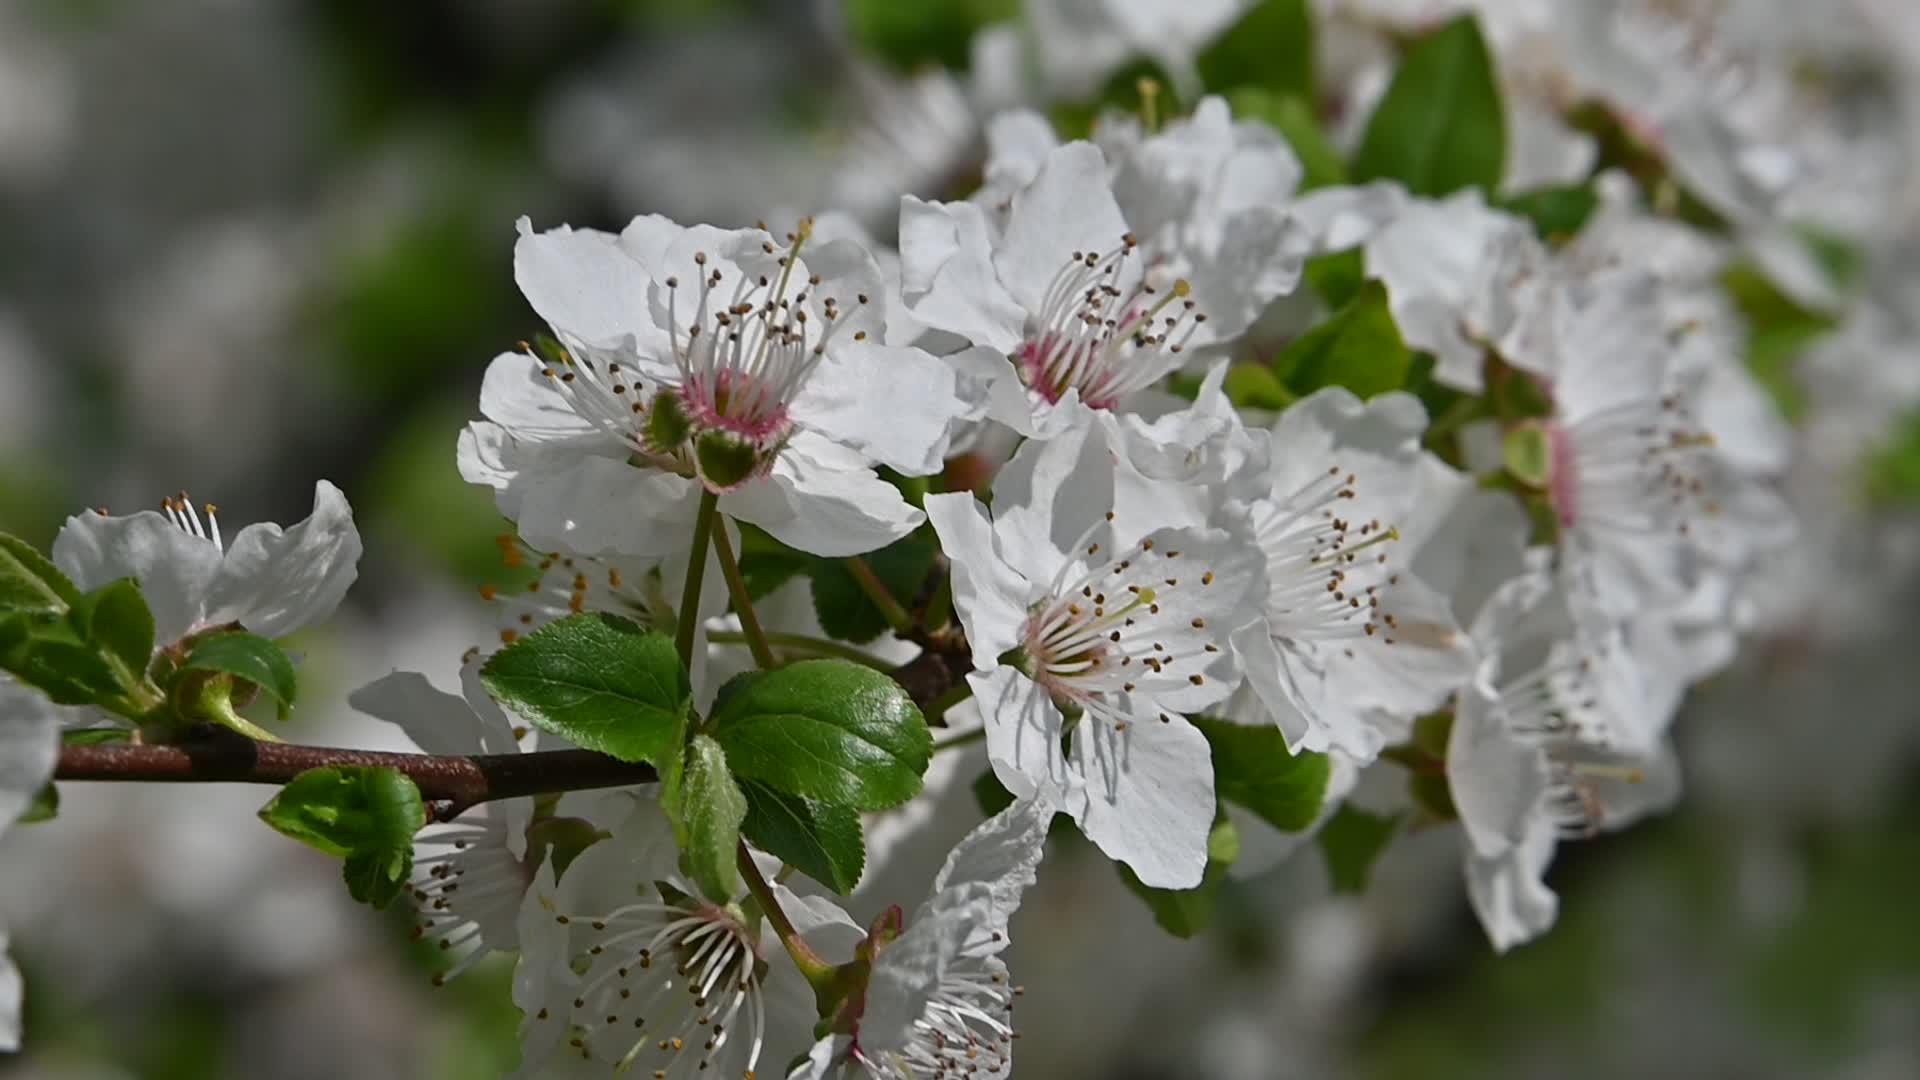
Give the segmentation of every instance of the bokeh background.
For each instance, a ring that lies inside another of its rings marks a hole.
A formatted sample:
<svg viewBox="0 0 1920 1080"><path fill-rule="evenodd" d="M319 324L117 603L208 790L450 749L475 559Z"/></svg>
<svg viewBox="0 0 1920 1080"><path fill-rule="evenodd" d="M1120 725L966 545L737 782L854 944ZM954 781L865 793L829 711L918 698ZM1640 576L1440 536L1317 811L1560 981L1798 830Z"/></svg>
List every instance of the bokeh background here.
<svg viewBox="0 0 1920 1080"><path fill-rule="evenodd" d="M358 583L332 627L303 637L303 740L399 747L400 737L340 705L348 688L399 666L453 685L460 653L489 629L472 587L499 573L490 496L460 483L451 453L489 357L537 328L510 280L514 218L615 228L637 212L734 225L833 204L867 215L885 238L887 209L903 188L936 195L976 170L972 99L901 93L899 62L966 61L968 29L1009 4L992 0L839 4L767 0L0 0L0 527L43 545L79 507L148 508L182 487L219 504L228 523L298 520L323 476L349 493L367 545ZM1802 414L1807 452L1791 481L1811 542L1780 568L1781 625L1753 641L1739 666L1696 691L1680 729L1690 790L1677 813L1622 835L1562 848L1550 881L1563 897L1561 924L1542 941L1496 958L1466 908L1455 837L1444 828L1400 838L1363 896L1334 896L1313 850L1224 896L1214 932L1186 942L1165 935L1104 861L1069 848L1055 854L1014 929L1022 999L1019 1076L1072 1078L1920 1077L1920 697L1913 689L1920 589L1920 432L1889 385L1920 395L1920 341L1905 327L1920 289L1912 219L1892 219L1872 260L1889 328L1838 316L1774 348L1768 374ZM516 1060L506 967L493 964L435 991L403 922L351 905L332 863L254 821L267 789L65 786L58 820L13 830L0 845L0 911L28 980L26 1052L0 1061L4 1078L485 1080ZM1893 13L1846 58L1887 93L1872 137L1905 164L1919 120L1920 33L1901 3L1836 3ZM950 839L905 831L908 849L938 854Z"/></svg>

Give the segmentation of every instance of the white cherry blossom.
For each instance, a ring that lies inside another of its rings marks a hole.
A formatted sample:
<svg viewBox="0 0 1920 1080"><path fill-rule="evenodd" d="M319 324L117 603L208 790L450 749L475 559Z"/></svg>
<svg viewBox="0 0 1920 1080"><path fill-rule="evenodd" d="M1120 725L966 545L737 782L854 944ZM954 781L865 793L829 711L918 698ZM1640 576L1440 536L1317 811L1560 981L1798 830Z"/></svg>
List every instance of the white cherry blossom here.
<svg viewBox="0 0 1920 1080"><path fill-rule="evenodd" d="M628 798L629 811L608 837L578 856L554 885L543 874L528 893L521 917L522 954L515 998L524 1011L521 1077L602 1076L616 1070L676 1080L697 1076L752 1077L761 1067L776 1068L808 1047L815 1014L812 992L764 919L733 902L722 905L704 899L680 873L672 829L652 797ZM775 885L776 898L817 952L849 950L862 932L830 902L802 899Z"/></svg>
<svg viewBox="0 0 1920 1080"><path fill-rule="evenodd" d="M1071 815L1090 839L1152 886L1189 888L1201 878L1214 810L1211 761L1207 741L1181 715L1223 701L1241 678L1227 639L1233 628L1255 617L1264 588L1259 555L1238 518L1223 515L1219 525L1180 520L1181 492L1144 476L1115 454L1116 435L1103 421L1021 449L996 480L991 514L967 494L934 495L925 504L954 568L953 592L977 670L968 676L986 726L990 760L1000 781L1017 795L1039 794Z"/></svg>
<svg viewBox="0 0 1920 1080"><path fill-rule="evenodd" d="M287 529L268 522L244 527L227 542L221 532L213 505L198 509L184 496L165 499L165 511L110 516L91 510L68 519L52 546L53 561L84 592L129 575L138 581L155 621L155 641L165 646L195 632L236 623L266 637L280 637L328 617L355 579L361 543L344 495L331 482L316 483L312 515Z"/></svg>
<svg viewBox="0 0 1920 1080"><path fill-rule="evenodd" d="M1053 808L1030 798L1020 800L973 830L957 844L934 879L929 895L892 939L878 943L865 993L854 1005L859 1011L836 1020L841 1030L818 1041L804 1064L789 1075L794 1080L824 1080L827 1076L897 1080L956 1077L1001 1078L1010 1075L1015 1035L1011 1019L1017 990L1000 955L1010 946L1009 921L1036 877Z"/></svg>
<svg viewBox="0 0 1920 1080"><path fill-rule="evenodd" d="M1544 573L1515 578L1489 597L1473 626L1484 657L1472 683L1460 696L1447 751L1447 778L1467 839L1466 873L1472 902L1495 948L1503 950L1544 932L1557 914L1557 900L1541 880L1558 840L1616 828L1670 804L1677 794L1678 772L1664 735L1685 686L1669 664L1668 643L1651 622L1624 627L1579 611L1575 600Z"/></svg>
<svg viewBox="0 0 1920 1080"><path fill-rule="evenodd" d="M487 420L471 425L459 444L463 476L495 488L501 506L534 546L594 554L664 556L684 551L700 487L719 493L722 513L760 526L792 546L823 555L855 554L882 546L911 530L922 516L872 470L882 465L921 476L941 466L952 423L971 409L956 393L953 369L923 352L879 341L886 322L880 273L870 254L844 238L811 243L810 223L782 239L758 229L685 228L654 216L636 219L620 236L563 228L536 233L523 219L515 274L530 303L551 325L565 354L544 360L525 352L502 355L490 366L480 405ZM878 396L896 407L882 412L867 407Z"/></svg>
<svg viewBox="0 0 1920 1080"><path fill-rule="evenodd" d="M1472 660L1468 640L1457 629L1446 601L1407 569L1413 546L1401 529L1430 491L1432 462L1419 445L1427 416L1417 399L1396 391L1362 402L1347 390L1328 387L1282 412L1271 433L1269 489L1250 505L1255 542L1267 568L1262 620L1237 629L1232 641L1248 673L1248 683L1295 751L1338 749L1365 763L1384 745L1385 734L1374 714L1407 718L1435 707L1467 676Z"/></svg>

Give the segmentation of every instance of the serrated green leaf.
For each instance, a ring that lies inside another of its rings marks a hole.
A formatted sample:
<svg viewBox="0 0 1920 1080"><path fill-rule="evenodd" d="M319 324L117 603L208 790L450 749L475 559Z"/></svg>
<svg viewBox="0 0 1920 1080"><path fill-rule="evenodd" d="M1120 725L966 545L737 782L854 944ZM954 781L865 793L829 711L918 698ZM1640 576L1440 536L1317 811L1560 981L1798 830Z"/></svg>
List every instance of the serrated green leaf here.
<svg viewBox="0 0 1920 1080"><path fill-rule="evenodd" d="M390 767L331 766L304 771L287 784L260 812L259 817L275 830L327 853L345 857L343 873L353 899L385 908L404 889L413 864L412 836L426 823L427 813L420 793L410 778Z"/></svg>
<svg viewBox="0 0 1920 1080"><path fill-rule="evenodd" d="M1388 307L1386 288L1378 280L1368 280L1362 284L1350 302L1333 316L1288 345L1272 363L1277 375L1289 390L1301 397L1325 386L1343 386L1364 399L1405 385L1413 358L1402 339Z"/></svg>
<svg viewBox="0 0 1920 1080"><path fill-rule="evenodd" d="M1123 882L1148 905L1160 927L1178 938L1191 938L1211 925L1218 896L1230 867L1239 855L1239 839L1233 823L1223 816L1216 821L1209 835L1208 860L1201 884L1191 889L1173 890L1145 886L1125 864L1115 863Z"/></svg>
<svg viewBox="0 0 1920 1080"><path fill-rule="evenodd" d="M125 668L124 680L137 680L147 669L154 643L154 621L136 580L130 577L119 579L86 594L72 608L70 615L79 633L111 660L116 661Z"/></svg>
<svg viewBox="0 0 1920 1080"><path fill-rule="evenodd" d="M0 656L0 668L10 672L23 683L38 688L56 704L67 705L105 704L118 701L126 690L121 677L92 645L77 643L69 639L70 630L61 619L57 624L26 624L28 632L24 639L18 640Z"/></svg>
<svg viewBox="0 0 1920 1080"><path fill-rule="evenodd" d="M1279 95L1256 89L1241 89L1229 95L1235 117L1262 120L1284 137L1299 160L1303 170L1299 190L1303 192L1322 187L1344 184L1348 178L1346 166L1338 150L1323 131L1306 98L1289 94Z"/></svg>
<svg viewBox="0 0 1920 1080"><path fill-rule="evenodd" d="M1221 34L1197 57L1196 66L1207 88L1217 92L1242 85L1309 99L1316 90L1313 22L1306 0L1261 0Z"/></svg>
<svg viewBox="0 0 1920 1080"><path fill-rule="evenodd" d="M1502 178L1506 153L1505 118L1495 68L1474 16L1466 13L1410 46L1365 130L1350 171L1356 184L1383 178L1399 181L1415 194L1440 197L1471 186L1494 191Z"/></svg>
<svg viewBox="0 0 1920 1080"><path fill-rule="evenodd" d="M1578 234L1599 204L1599 198L1591 183L1538 188L1497 199L1497 205L1510 212L1527 218L1532 222L1539 237L1547 242L1558 242Z"/></svg>
<svg viewBox="0 0 1920 1080"><path fill-rule="evenodd" d="M279 715L284 718L294 702L297 690L296 673L291 661L275 643L260 635L245 631L225 631L207 636L196 642L187 658L180 666L182 671L200 671L226 674L257 687L275 701Z"/></svg>
<svg viewBox="0 0 1920 1080"><path fill-rule="evenodd" d="M917 795L931 755L931 736L920 711L902 687L886 674L845 660L805 660L740 682L713 710L712 734L724 747L735 776L763 781L778 790L831 804L866 810L887 809Z"/></svg>
<svg viewBox="0 0 1920 1080"><path fill-rule="evenodd" d="M80 599L79 590L52 562L23 540L10 534L0 533L0 611L11 610L37 614L62 614Z"/></svg>
<svg viewBox="0 0 1920 1080"><path fill-rule="evenodd" d="M1308 828L1319 816L1332 770L1326 755L1312 752L1289 753L1282 733L1272 725L1248 726L1203 716L1190 718L1209 742L1215 775L1215 786L1218 797L1244 807L1278 829L1294 833Z"/></svg>
<svg viewBox="0 0 1920 1080"><path fill-rule="evenodd" d="M611 614L588 612L558 620L520 638L493 655L482 668L482 682L503 706L536 727L563 736L578 745L629 761L662 764L679 748L673 742L684 711L691 707L691 687L670 637Z"/></svg>
<svg viewBox="0 0 1920 1080"><path fill-rule="evenodd" d="M812 597L821 626L830 637L858 644L870 642L890 629L885 616L876 608L841 559L820 559L812 564ZM911 605L924 586L932 570L938 550L936 541L916 533L863 557L878 578L903 605Z"/></svg>
<svg viewBox="0 0 1920 1080"><path fill-rule="evenodd" d="M746 799L746 814L740 826L741 833L758 848L777 857L836 893L845 895L858 884L863 872L865 855L862 827L858 812L848 807L829 805L781 792L761 782L740 778L737 782Z"/></svg>
<svg viewBox="0 0 1920 1080"><path fill-rule="evenodd" d="M16 819L19 824L32 824L51 820L57 816L60 801L58 791L54 783L48 781L28 804Z"/></svg>
<svg viewBox="0 0 1920 1080"><path fill-rule="evenodd" d="M1316 840L1326 864L1333 888L1336 892L1357 893L1364 891L1373 863L1384 850L1401 823L1401 817L1375 815L1349 805L1343 806L1330 818L1317 835Z"/></svg>
<svg viewBox="0 0 1920 1080"><path fill-rule="evenodd" d="M730 773L726 752L710 736L696 734L689 743L676 821L684 835L682 851L694 879L708 899L720 904L732 900L740 885L736 855L742 823L747 813L747 800Z"/></svg>

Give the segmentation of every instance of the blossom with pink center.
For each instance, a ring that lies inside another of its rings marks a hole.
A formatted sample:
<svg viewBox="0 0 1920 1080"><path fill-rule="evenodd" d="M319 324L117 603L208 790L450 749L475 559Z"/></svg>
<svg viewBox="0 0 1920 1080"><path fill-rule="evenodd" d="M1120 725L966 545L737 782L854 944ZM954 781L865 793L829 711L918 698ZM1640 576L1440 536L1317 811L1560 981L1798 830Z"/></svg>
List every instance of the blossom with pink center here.
<svg viewBox="0 0 1920 1080"><path fill-rule="evenodd" d="M873 471L880 464L907 475L925 475L941 467L955 422L979 411L957 393L954 369L916 348L883 343L887 289L868 251L845 237L814 238L810 221L779 238L763 229L684 228L658 217L635 219L620 236L564 227L536 234L523 220L515 274L530 302L552 327L556 341L542 350L504 354L490 367L480 402L487 420L470 425L459 444L463 476L495 488L500 506L536 548L662 558L684 553L701 488L718 493L723 514L759 525L791 546L823 555L855 554L883 546L914 528L922 516Z"/></svg>
<svg viewBox="0 0 1920 1080"><path fill-rule="evenodd" d="M1080 422L1085 412L1121 409L1185 363L1198 350L1219 345L1243 330L1266 304L1296 283L1300 266L1293 232L1284 212L1263 195L1259 207L1235 202L1258 177L1272 173L1288 191L1299 171L1288 150L1266 153L1242 144L1223 102L1212 100L1193 118L1136 144L1116 140L1117 161L1089 142L1055 145L1038 117L997 120L991 132L1024 131L1028 137L989 140L1015 160L989 162L990 202L931 203L908 197L901 207L902 296L917 319L982 347L953 360L963 377L979 387L989 417L1030 437L1049 438Z"/></svg>
<svg viewBox="0 0 1920 1080"><path fill-rule="evenodd" d="M996 479L991 513L965 493L928 496L928 514L953 565L954 598L977 668L968 678L986 728L989 758L1000 781L1017 795L1035 794L1061 807L1105 853L1131 866L1142 881L1158 887L1189 888L1201 879L1215 806L1209 744L1183 716L1225 700L1241 679L1228 635L1256 615L1263 586L1261 560L1239 515L1190 513L1178 485L1151 480L1123 460L1124 442L1110 421L1097 420L1050 441L1026 444Z"/></svg>

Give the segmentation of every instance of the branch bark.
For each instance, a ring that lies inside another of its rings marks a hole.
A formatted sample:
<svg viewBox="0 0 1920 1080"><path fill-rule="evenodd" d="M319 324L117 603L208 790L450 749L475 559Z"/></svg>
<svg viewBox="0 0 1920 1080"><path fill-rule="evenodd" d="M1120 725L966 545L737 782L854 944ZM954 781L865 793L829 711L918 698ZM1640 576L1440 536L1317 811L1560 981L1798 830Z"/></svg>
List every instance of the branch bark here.
<svg viewBox="0 0 1920 1080"><path fill-rule="evenodd" d="M456 756L370 751L295 744L258 742L209 724L182 741L168 744L106 743L62 746L53 778L59 780L189 783L226 782L281 785L308 769L330 766L386 766L411 777L440 820L449 819L480 803L523 796L634 785L656 781L658 773L649 765L625 762L598 752L577 749L511 754ZM929 647L922 655L895 669L891 675L923 706L952 689L970 666L963 651Z"/></svg>

